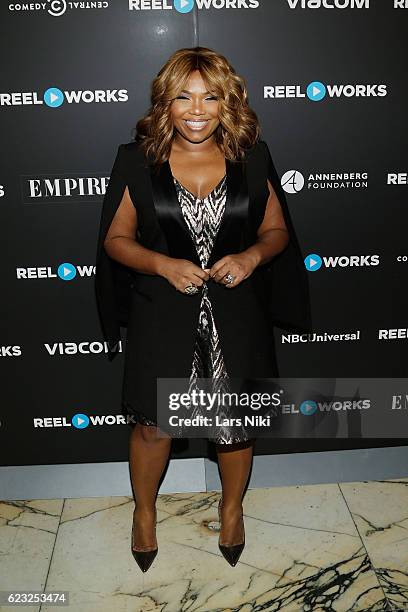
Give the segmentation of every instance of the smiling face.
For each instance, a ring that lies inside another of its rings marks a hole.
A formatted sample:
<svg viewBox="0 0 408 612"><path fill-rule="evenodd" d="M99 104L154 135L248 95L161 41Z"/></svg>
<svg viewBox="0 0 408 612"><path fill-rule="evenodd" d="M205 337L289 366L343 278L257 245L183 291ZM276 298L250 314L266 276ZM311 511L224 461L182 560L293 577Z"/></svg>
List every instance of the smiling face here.
<svg viewBox="0 0 408 612"><path fill-rule="evenodd" d="M205 84L199 71L196 70L191 73L184 90L172 101L171 108L171 113L174 127L180 137L184 138L192 143L200 143L211 137L220 124L218 116L219 104L217 97L213 92L208 92Z"/></svg>

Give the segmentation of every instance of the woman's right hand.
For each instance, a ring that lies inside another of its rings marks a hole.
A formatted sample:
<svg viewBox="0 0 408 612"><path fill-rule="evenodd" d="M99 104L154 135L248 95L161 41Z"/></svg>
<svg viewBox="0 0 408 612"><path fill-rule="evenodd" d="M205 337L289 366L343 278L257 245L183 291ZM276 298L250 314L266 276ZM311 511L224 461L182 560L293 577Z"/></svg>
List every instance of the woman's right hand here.
<svg viewBox="0 0 408 612"><path fill-rule="evenodd" d="M198 287L202 286L204 282L210 279L209 273L190 261L185 259L179 259L167 257L161 266L160 275L164 277L170 284L185 295L185 287L193 283Z"/></svg>

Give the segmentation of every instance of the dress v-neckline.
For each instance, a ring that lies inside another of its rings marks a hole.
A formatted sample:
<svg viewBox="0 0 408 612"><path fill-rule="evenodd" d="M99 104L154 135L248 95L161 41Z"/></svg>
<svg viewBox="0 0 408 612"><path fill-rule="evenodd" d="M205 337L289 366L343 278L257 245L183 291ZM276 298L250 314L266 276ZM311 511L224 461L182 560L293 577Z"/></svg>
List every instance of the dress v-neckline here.
<svg viewBox="0 0 408 612"><path fill-rule="evenodd" d="M179 184L181 188L182 188L198 201L204 201L208 199L220 186L226 178L227 174L226 172L223 177L220 180L215 186L205 197L201 198L197 196L184 186L177 178L172 175L174 181Z"/></svg>

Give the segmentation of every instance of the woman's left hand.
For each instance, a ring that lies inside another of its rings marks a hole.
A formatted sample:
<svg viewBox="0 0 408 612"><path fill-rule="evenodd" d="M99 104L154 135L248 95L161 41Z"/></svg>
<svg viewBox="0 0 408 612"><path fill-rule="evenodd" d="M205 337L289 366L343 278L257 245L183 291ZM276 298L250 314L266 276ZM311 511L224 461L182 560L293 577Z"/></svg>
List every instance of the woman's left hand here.
<svg viewBox="0 0 408 612"><path fill-rule="evenodd" d="M243 253L228 255L223 257L218 261L209 269L207 269L212 279L221 284L223 284L228 288L234 287L250 276L257 265L257 263L254 256L248 253L243 252ZM227 282L230 277L227 275L231 275L233 278L232 282Z"/></svg>

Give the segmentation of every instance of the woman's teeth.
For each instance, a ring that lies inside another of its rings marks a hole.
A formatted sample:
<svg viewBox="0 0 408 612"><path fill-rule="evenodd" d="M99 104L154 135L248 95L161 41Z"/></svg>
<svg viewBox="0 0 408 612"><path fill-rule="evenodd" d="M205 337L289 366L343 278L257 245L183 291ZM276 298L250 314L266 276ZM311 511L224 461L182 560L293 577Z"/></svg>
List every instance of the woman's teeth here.
<svg viewBox="0 0 408 612"><path fill-rule="evenodd" d="M186 123L189 128L194 130L198 130L202 129L207 125L208 121L209 120L199 121L192 121L186 120Z"/></svg>

